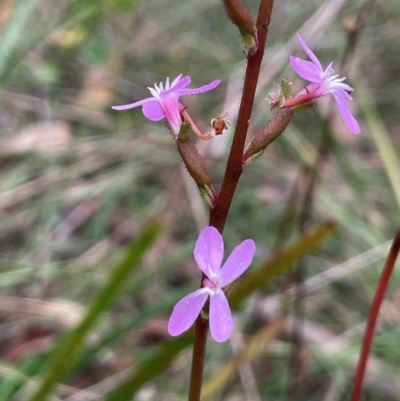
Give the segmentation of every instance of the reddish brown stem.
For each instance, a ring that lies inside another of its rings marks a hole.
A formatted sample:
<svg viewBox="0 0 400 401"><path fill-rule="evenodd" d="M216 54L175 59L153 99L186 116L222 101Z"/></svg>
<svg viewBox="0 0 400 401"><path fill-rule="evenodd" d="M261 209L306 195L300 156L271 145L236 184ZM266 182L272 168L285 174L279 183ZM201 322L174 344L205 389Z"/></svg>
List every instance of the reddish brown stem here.
<svg viewBox="0 0 400 401"><path fill-rule="evenodd" d="M372 302L363 340L359 359L354 381L354 387L351 399L351 401L359 401L361 395L363 382L367 363L375 329L380 307L387 289L390 278L395 265L396 260L400 250L400 229L399 229L394 239L386 261Z"/></svg>
<svg viewBox="0 0 400 401"><path fill-rule="evenodd" d="M192 365L190 383L189 397L189 401L199 401L200 399L202 383L205 355L206 345L208 330L208 320L203 319L200 314L196 322L195 331L195 336L193 346Z"/></svg>
<svg viewBox="0 0 400 401"><path fill-rule="evenodd" d="M258 38L259 46L257 52L253 55L249 55L244 83L244 87L240 105L236 127L228 160L224 178L221 189L218 202L215 208L211 211L210 218L210 225L214 226L222 233L224 228L235 190L240 177L243 170L242 165L242 158L250 119L262 60L268 32L268 23L271 17L273 0L262 0L260 6L256 24L258 31Z"/></svg>
<svg viewBox="0 0 400 401"><path fill-rule="evenodd" d="M272 10L274 0L261 0L260 6L256 23L259 47L257 51L253 54L249 54L245 77L241 102L235 131L219 198L215 208L211 210L209 224L215 227L222 233L225 225L229 210L235 191L237 184L243 170L242 165L242 158L251 114L262 60L268 32L268 22L270 21ZM189 401L199 401L201 393L207 333L208 333L208 320L203 319L201 314L196 321L190 386L189 395ZM200 285L201 287L205 277L203 273Z"/></svg>

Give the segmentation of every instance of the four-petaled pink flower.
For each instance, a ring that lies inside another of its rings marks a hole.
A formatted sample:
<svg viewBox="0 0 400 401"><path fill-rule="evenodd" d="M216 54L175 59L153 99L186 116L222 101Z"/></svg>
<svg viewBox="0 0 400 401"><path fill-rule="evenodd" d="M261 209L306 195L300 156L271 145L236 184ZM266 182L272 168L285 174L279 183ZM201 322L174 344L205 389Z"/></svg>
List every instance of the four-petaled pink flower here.
<svg viewBox="0 0 400 401"><path fill-rule="evenodd" d="M296 34L301 46L311 60L311 62L296 57L290 56L290 62L292 67L299 76L311 82L310 84L293 99L289 99L284 103L283 107L292 107L296 105L303 104L328 94L332 94L335 100L342 119L350 131L356 134L360 133L360 129L359 125L352 114L346 100L353 100L349 93L355 89L342 82L347 78L338 78L338 75L332 75L332 61L324 71L320 62L313 52L309 48L299 34Z"/></svg>
<svg viewBox="0 0 400 401"><path fill-rule="evenodd" d="M169 76L166 80L165 86L161 81L159 85L155 84L153 88L148 87L152 97L144 99L134 103L120 106L111 106L116 110L124 110L134 108L143 105L142 109L144 116L153 121L159 121L165 118L168 124L174 133L178 135L182 123L181 112L185 107L179 101L179 97L189 95L199 94L213 89L220 84L220 80L216 80L208 84L198 88L184 88L192 82L190 76L186 76L182 78L182 74L173 80L170 85Z"/></svg>
<svg viewBox="0 0 400 401"><path fill-rule="evenodd" d="M210 226L203 229L196 243L194 251L194 256L198 266L207 277L203 282L204 287L197 290L184 297L175 305L168 324L168 330L171 336L176 336L182 333L191 327L195 321L210 296L209 318L210 330L211 334L215 341L220 342L226 341L229 337L233 329L233 322L228 301L223 289L235 280L247 269L251 263L255 252L255 244L253 240L249 239L245 240L234 249L221 269L221 264L224 252L224 247L223 238L216 228Z"/></svg>

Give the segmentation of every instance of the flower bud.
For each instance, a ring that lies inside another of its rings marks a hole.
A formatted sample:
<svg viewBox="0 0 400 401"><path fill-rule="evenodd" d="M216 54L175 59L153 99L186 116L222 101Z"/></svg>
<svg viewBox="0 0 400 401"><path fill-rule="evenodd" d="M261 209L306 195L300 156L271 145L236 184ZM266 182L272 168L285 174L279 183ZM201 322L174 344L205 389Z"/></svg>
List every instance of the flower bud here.
<svg viewBox="0 0 400 401"><path fill-rule="evenodd" d="M274 117L274 118L265 125L256 135L250 143L245 149L244 154L242 160L242 168L246 167L253 161L261 155L267 146L275 140L286 128L293 117L294 111L290 109L281 109Z"/></svg>
<svg viewBox="0 0 400 401"><path fill-rule="evenodd" d="M244 44L248 49L248 53L251 55L257 51L258 45L257 29L256 28L252 18L247 8L241 0L223 0L223 3L228 16L234 24L238 27Z"/></svg>
<svg viewBox="0 0 400 401"><path fill-rule="evenodd" d="M214 189L213 188L207 169L202 157L188 134L191 124L185 121L181 126L180 131L176 139L178 150L185 165L189 173L195 181L199 188L202 197L208 205L212 208L214 207L218 199Z"/></svg>

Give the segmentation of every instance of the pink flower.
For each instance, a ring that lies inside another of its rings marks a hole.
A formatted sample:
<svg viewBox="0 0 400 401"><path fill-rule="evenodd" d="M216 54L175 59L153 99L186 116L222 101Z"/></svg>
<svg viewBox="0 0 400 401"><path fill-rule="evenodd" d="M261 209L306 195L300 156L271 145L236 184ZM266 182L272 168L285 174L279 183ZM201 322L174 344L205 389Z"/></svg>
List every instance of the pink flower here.
<svg viewBox="0 0 400 401"><path fill-rule="evenodd" d="M296 105L303 104L328 94L332 94L336 102L340 114L344 122L350 131L356 134L360 133L360 129L359 125L352 114L346 100L353 100L349 93L355 89L342 82L347 78L338 78L338 75L332 75L332 61L324 71L320 62L313 52L310 50L300 35L296 34L301 46L312 61L307 61L296 57L290 56L290 62L292 67L298 75L311 83L293 99L288 99L282 107L292 107Z"/></svg>
<svg viewBox="0 0 400 401"><path fill-rule="evenodd" d="M179 335L190 328L193 324L210 296L209 321L211 334L215 341L220 342L226 341L229 337L233 329L233 322L228 301L224 292L224 288L233 282L248 268L252 261L255 250L255 244L253 240L249 239L245 240L234 249L224 264L222 268L220 268L224 252L224 247L223 238L216 228L210 226L203 229L196 243L194 251L194 256L198 266L207 277L203 283L204 287L197 290L184 297L175 305L168 324L168 330L171 336L175 336Z"/></svg>
<svg viewBox="0 0 400 401"><path fill-rule="evenodd" d="M165 87L161 81L159 85L155 84L153 88L148 87L152 97L144 99L134 103L120 106L111 106L115 110L125 110L141 106L144 116L150 120L155 121L159 121L166 118L168 124L176 135L179 133L180 127L182 122L181 113L185 108L179 101L179 97L189 95L199 94L213 89L220 84L220 80L216 80L208 84L198 88L184 88L192 82L190 76L186 76L182 78L182 73L170 83L169 76L166 80Z"/></svg>

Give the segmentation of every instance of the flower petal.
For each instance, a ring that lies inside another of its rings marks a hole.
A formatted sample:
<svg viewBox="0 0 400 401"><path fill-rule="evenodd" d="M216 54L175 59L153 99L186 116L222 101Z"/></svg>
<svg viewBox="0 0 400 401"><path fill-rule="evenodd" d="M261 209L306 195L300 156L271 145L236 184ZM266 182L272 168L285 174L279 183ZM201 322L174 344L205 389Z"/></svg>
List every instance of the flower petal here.
<svg viewBox="0 0 400 401"><path fill-rule="evenodd" d="M194 251L194 257L199 267L210 280L220 273L220 268L224 252L224 245L222 236L215 227L211 226L204 228L197 239Z"/></svg>
<svg viewBox="0 0 400 401"><path fill-rule="evenodd" d="M158 101L154 100L156 101L150 102L149 102L143 105L142 111L145 117L153 121L159 121L166 117L165 116L164 112L161 107Z"/></svg>
<svg viewBox="0 0 400 401"><path fill-rule="evenodd" d="M228 285L238 278L250 265L252 261L255 251L255 244L253 240L247 239L233 249L233 250L224 264L221 270L221 280L220 284L222 288Z"/></svg>
<svg viewBox="0 0 400 401"><path fill-rule="evenodd" d="M303 49L312 61L315 66L319 69L320 73L323 73L323 69L321 64L319 60L307 45L300 35L301 34L297 33L297 37L300 44Z"/></svg>
<svg viewBox="0 0 400 401"><path fill-rule="evenodd" d="M348 128L349 130L355 134L359 134L361 130L358 123L354 117L347 103L345 95L340 91L337 91L333 93L334 97L341 116L345 124Z"/></svg>
<svg viewBox="0 0 400 401"><path fill-rule="evenodd" d="M317 83L321 83L322 81L321 77L321 73L318 69L312 62L303 60L296 57L290 56L290 63L293 69L298 75L307 80L311 82Z"/></svg>
<svg viewBox="0 0 400 401"><path fill-rule="evenodd" d="M330 63L326 69L321 75L321 79L324 81L328 80L332 75L334 71L333 70L332 68L333 62L330 62Z"/></svg>
<svg viewBox="0 0 400 401"><path fill-rule="evenodd" d="M210 332L215 341L220 342L226 341L229 337L232 331L234 326L230 309L228 301L223 291L219 291L211 295L210 300L210 309L209 313L210 327Z"/></svg>
<svg viewBox="0 0 400 401"><path fill-rule="evenodd" d="M181 88L183 88L191 83L191 78L190 76L186 76L181 79L173 86L169 89L161 92L160 95L165 96L171 94L169 93L173 93L177 94ZM176 95L179 96L181 95Z"/></svg>
<svg viewBox="0 0 400 401"><path fill-rule="evenodd" d="M172 313L169 320L168 325L168 331L171 336L175 336L179 335L190 328L193 324L197 318L207 299L209 295L209 289L201 288L194 292L189 294L183 298L175 305Z"/></svg>
<svg viewBox="0 0 400 401"><path fill-rule="evenodd" d="M352 97L346 92L349 91L354 91L354 89L348 85L344 83L336 81L337 82L333 81L334 82L328 82L323 84L324 90L324 94L327 94L337 92L341 92L347 99L352 100Z"/></svg>
<svg viewBox="0 0 400 401"><path fill-rule="evenodd" d="M221 81L218 79L206 85L202 86L198 88L194 88L180 89L175 92L180 96L193 95L203 93L207 91L209 91L213 89L219 85Z"/></svg>
<svg viewBox="0 0 400 401"><path fill-rule="evenodd" d="M179 134L180 129L182 122L181 114L180 113L179 102L177 97L174 92L167 96L164 96L165 91L161 95L161 102L160 104L164 113L166 118L169 125L175 133L175 134Z"/></svg>
<svg viewBox="0 0 400 401"><path fill-rule="evenodd" d="M125 110L141 106L150 102L154 102L155 100L152 96L151 98L147 98L131 104L122 105L118 106L112 106L111 108L115 110Z"/></svg>
<svg viewBox="0 0 400 401"><path fill-rule="evenodd" d="M183 74L179 74L172 82L170 87L173 87L180 81L182 76L183 76Z"/></svg>

